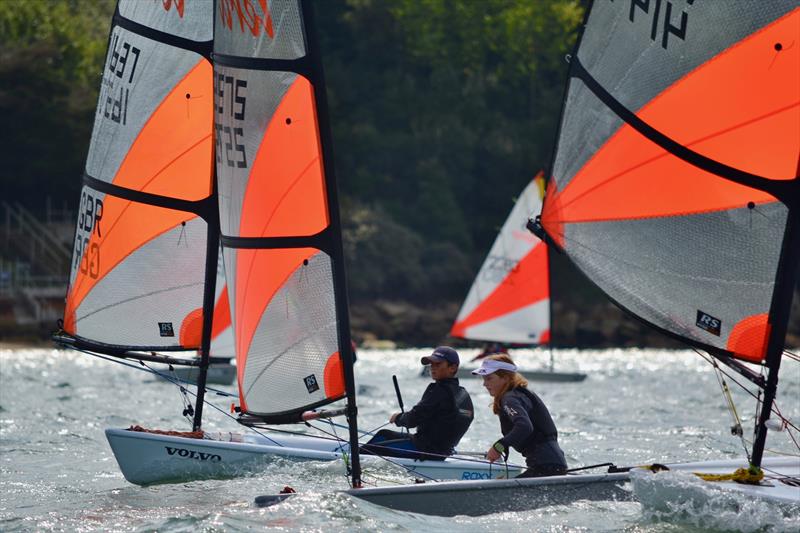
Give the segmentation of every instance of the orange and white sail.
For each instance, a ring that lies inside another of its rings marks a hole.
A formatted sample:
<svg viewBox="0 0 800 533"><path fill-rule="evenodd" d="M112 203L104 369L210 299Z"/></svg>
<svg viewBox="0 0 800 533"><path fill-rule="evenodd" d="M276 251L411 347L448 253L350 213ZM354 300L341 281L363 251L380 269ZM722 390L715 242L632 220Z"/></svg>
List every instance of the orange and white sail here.
<svg viewBox="0 0 800 533"><path fill-rule="evenodd" d="M543 177L541 173L525 187L504 224L474 281L449 335L461 338L515 344L547 344L550 337L550 306L547 246L525 228L530 215L541 212L543 189Z"/></svg>
<svg viewBox="0 0 800 533"><path fill-rule="evenodd" d="M652 325L697 346L759 364L765 357L775 285L790 205L800 197L797 181L800 149L800 10L795 2L755 0L708 2L686 0L663 2L594 2L577 52L571 57L571 78L564 105L556 156L540 222L548 235L611 299Z"/></svg>
<svg viewBox="0 0 800 533"><path fill-rule="evenodd" d="M212 3L204 2L120 0L113 20L82 189L63 329L74 338L99 346L157 350L198 349L201 341L208 223L199 215L213 194L212 130L213 122L212 66L208 58L212 36Z"/></svg>
<svg viewBox="0 0 800 533"><path fill-rule="evenodd" d="M349 352L345 296L336 288L335 273L343 268L339 230L332 222L331 206L335 206L335 188L326 170L317 101L320 82L309 58L309 47L301 4L297 0L243 2L220 0L216 6L214 57L215 120L222 242L232 319L242 413L266 420L284 420L309 408L345 397L342 349L344 338ZM344 303L343 313L336 310Z"/></svg>
<svg viewBox="0 0 800 533"><path fill-rule="evenodd" d="M224 263L222 255L222 250L220 249L217 267L217 275L215 287L215 295L210 344L210 355L218 357L233 357L235 352L233 331L231 319L230 307L225 276Z"/></svg>

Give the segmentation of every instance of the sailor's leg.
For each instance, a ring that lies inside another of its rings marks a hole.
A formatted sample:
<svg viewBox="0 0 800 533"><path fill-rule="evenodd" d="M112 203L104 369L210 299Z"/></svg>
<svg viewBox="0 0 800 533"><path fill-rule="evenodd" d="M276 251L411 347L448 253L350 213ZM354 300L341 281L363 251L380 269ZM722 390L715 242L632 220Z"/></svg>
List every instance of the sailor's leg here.
<svg viewBox="0 0 800 533"><path fill-rule="evenodd" d="M558 464L538 464L533 466L529 465L526 471L515 477L520 478L545 477L548 476L565 475L567 470L565 466Z"/></svg>

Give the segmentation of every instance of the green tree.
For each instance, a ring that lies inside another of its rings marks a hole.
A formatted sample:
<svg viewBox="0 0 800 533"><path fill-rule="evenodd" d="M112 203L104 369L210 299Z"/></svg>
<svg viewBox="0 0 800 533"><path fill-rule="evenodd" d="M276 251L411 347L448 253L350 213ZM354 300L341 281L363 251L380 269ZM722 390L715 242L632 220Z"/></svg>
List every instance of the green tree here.
<svg viewBox="0 0 800 533"><path fill-rule="evenodd" d="M425 264L424 258L439 257L447 249L451 268L458 262L457 271L441 277L450 282L447 288L441 283L426 285L419 299L461 298L520 190L548 162L555 133L567 67L564 57L571 48L584 10L578 2L570 0L539 2L503 0L398 0L394 1L350 0L345 3L323 2L317 4L330 102L339 183L344 195L372 208L418 237L420 264L412 267L428 280L439 263ZM350 274L355 279L368 262L355 257ZM391 239L389 234L375 231L373 239ZM411 268L413 256L405 255L401 262ZM416 290L407 290L406 298L420 293ZM389 246L383 252L393 254Z"/></svg>
<svg viewBox="0 0 800 533"><path fill-rule="evenodd" d="M0 155L4 163L0 172L0 195L5 199L20 201L35 210L43 206L42 191L63 195L77 203L79 180L86 156L102 66L114 4L113 0L7 0L0 3L0 115L3 121Z"/></svg>

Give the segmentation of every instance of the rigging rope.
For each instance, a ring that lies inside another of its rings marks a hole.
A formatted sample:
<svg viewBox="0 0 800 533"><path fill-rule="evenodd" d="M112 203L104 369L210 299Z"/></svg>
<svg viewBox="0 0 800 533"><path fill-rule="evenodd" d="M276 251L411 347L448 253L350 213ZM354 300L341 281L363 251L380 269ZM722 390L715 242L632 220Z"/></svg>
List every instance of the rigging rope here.
<svg viewBox="0 0 800 533"><path fill-rule="evenodd" d="M693 350L711 365L712 365L725 397L730 412L734 420L734 425L731 429L733 434L739 437L748 459L750 461L750 455L747 445L753 442L744 438L740 419L733 400L731 392L723 376L727 377L735 383L745 392L749 394L756 399L756 408L754 419L757 428L762 400L762 391L759 387L757 394L754 394L748 389L727 373L721 368L713 357L708 357L703 353L696 349ZM781 429L786 429L789 436L795 447L800 451L800 446L792 431L800 431L800 428L783 416L778 406L777 399L773 401L771 408L771 413L777 417L782 427ZM773 453L781 455L787 455L773 450L767 450ZM764 370L762 367L761 371L763 376Z"/></svg>
<svg viewBox="0 0 800 533"><path fill-rule="evenodd" d="M730 474L710 474L694 472L692 473L695 475L706 481L712 482L729 481L733 481L738 483L758 485L764 477L763 471L760 468L753 466L746 468L740 468Z"/></svg>
<svg viewBox="0 0 800 533"><path fill-rule="evenodd" d="M760 402L761 389L759 389L758 395L755 394L742 384L733 376L725 371L723 367L718 367L719 371L730 380L736 384L744 392L749 395L757 401L757 413ZM773 404L771 412L777 415L786 423L797 431L800 431L800 428L789 420L783 417L776 409L775 401ZM698 350L694 349L695 352L707 362L713 366L713 358L708 357Z"/></svg>
<svg viewBox="0 0 800 533"><path fill-rule="evenodd" d="M722 373L717 362L712 357L712 363L715 370L715 375L719 383L728 406L729 413L731 414L734 424L731 428L731 433L734 435L739 437L749 463L751 456L743 435L743 431L740 418L737 411L729 388L726 382L722 376Z"/></svg>
<svg viewBox="0 0 800 533"><path fill-rule="evenodd" d="M168 375L150 368L145 365L142 361L139 361L141 367L121 360L117 358L70 346L67 346L67 348L114 363L123 365L137 370L155 374L179 387L189 394L196 397L197 395L190 390L183 387L182 383L192 384L190 382L177 378L173 378ZM223 415L235 421L237 419L205 398L203 403L214 409ZM237 397L239 396L210 387L206 387L206 391L211 391L222 396ZM250 430L268 440L277 446L283 447L283 445L263 434L250 426Z"/></svg>

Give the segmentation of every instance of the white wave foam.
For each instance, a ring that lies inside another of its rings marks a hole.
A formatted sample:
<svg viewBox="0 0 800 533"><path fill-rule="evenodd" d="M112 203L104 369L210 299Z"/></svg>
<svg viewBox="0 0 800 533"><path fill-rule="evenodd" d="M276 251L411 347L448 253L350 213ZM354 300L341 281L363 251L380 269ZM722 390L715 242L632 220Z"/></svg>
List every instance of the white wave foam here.
<svg viewBox="0 0 800 533"><path fill-rule="evenodd" d="M775 503L740 492L722 489L688 472L660 472L656 475L644 470L633 470L630 475L635 496L642 506L642 512L645 519L658 522L676 522L700 528L741 531L800 531L800 510L795 506Z"/></svg>

